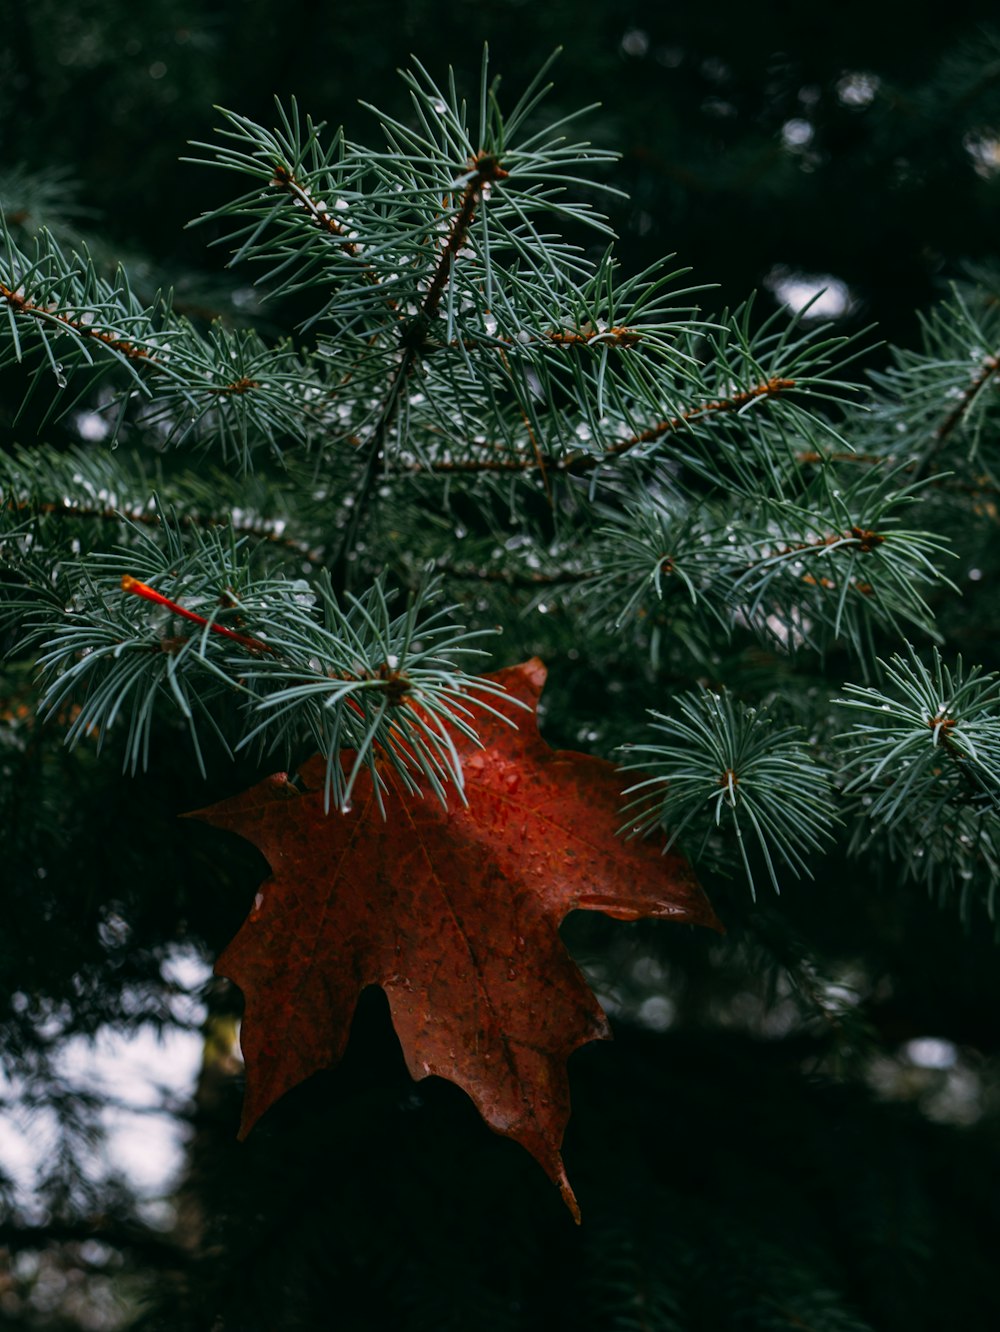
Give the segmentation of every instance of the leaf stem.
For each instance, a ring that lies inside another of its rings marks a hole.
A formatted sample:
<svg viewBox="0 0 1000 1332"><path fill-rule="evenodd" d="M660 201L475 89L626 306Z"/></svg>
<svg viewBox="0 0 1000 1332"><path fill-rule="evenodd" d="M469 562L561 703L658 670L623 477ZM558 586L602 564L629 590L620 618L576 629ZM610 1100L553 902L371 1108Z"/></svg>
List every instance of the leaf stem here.
<svg viewBox="0 0 1000 1332"><path fill-rule="evenodd" d="M154 603L168 608L172 613L196 623L230 639L253 651L272 653L274 649L263 641L238 633L181 606L132 576L125 574L121 580L122 591L134 594Z"/></svg>

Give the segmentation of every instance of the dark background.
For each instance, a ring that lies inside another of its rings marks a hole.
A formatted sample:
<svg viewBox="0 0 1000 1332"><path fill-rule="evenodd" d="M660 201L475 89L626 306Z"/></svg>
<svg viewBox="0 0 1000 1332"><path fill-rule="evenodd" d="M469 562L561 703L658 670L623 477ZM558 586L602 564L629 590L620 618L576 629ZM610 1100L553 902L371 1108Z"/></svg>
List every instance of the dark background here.
<svg viewBox="0 0 1000 1332"><path fill-rule="evenodd" d="M3 826L27 828L5 873L0 965L3 1042L27 1096L56 1109L70 1135L49 1161L37 1211L0 1222L12 1267L0 1280L0 1326L53 1330L143 1325L173 1332L327 1327L369 1329L585 1328L613 1332L660 1328L971 1329L1000 1324L995 1277L997 1126L997 951L987 921L969 929L914 889L905 918L893 916L871 875L831 860L821 880L767 904L778 952L822 920L823 950L868 996L856 1043L838 1032L835 1070L822 1029L796 1026L791 996L755 990L753 950L738 935L721 945L593 920L569 922L574 949L622 1013L618 1043L574 1055L574 1115L565 1155L587 1219L577 1232L530 1157L484 1130L461 1093L443 1083L409 1084L379 996L366 995L346 1064L284 1098L244 1146L234 1142L241 1090L225 1040L238 999L212 982L200 988L209 1012L196 1104L174 1107L191 1134L186 1179L158 1222L136 1205L127 1181L87 1185L88 1108L45 1072L60 1039L112 1026L179 1025L162 963L179 944L211 961L237 929L263 868L247 848L174 819L191 802L188 753L165 746L152 774L124 783L110 764L33 739L5 771ZM213 102L270 124L274 94L378 144L378 126L359 97L405 118L405 94L393 71L413 53L440 79L452 63L460 86L474 93L484 39L509 103L558 44L550 115L599 101L586 133L623 156L606 178L631 196L609 204L626 268L637 269L670 251L718 290L708 304L737 304L761 287L760 312L772 311L783 278L846 283L845 332L877 324L858 374L884 357L877 340L914 342L920 312L971 264L994 263L1000 207L1000 44L995 3L647 4L431 0L373 3L39 0L7 8L0 26L0 171L65 169L51 204L106 257L122 256L139 284L176 286L181 307L227 314L247 275L227 275L209 229L184 225L226 197L227 177L178 160L218 124ZM672 1023L630 1021L660 989L670 997ZM941 1068L904 1055L910 1041L943 1041ZM238 790L242 775L229 769L195 804ZM26 439L31 413L14 427L12 405L0 403L9 438ZM574 744L573 718L550 717L550 735Z"/></svg>

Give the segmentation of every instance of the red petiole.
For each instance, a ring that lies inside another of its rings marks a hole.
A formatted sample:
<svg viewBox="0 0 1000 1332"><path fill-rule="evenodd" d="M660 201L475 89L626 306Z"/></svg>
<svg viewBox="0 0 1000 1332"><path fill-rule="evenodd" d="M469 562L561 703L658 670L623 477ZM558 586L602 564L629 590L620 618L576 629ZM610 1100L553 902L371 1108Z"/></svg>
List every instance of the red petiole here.
<svg viewBox="0 0 1000 1332"><path fill-rule="evenodd" d="M156 604L165 606L175 614L207 628L211 631L224 636L253 651L273 652L272 648L262 641L249 636L243 635L215 622L211 622L202 616L181 606L142 582L126 574L121 578L121 586L124 591L132 593Z"/></svg>

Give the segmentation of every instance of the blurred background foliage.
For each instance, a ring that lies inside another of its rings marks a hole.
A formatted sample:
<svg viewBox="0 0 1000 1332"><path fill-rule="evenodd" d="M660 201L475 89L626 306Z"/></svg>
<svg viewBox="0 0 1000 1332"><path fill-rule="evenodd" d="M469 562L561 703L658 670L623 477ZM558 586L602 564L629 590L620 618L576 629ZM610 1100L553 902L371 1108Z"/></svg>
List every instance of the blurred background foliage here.
<svg viewBox="0 0 1000 1332"><path fill-rule="evenodd" d="M263 870L250 848L174 818L192 804L189 754L163 745L153 772L131 781L84 749L67 756L34 723L30 680L7 674L0 718L1 827L20 830L3 870L0 991L12 1160L0 1155L8 1211L0 1223L0 1324L14 1328L74 1329L499 1328L989 1328L1000 1322L991 1240L1000 1230L996 1196L1000 984L991 924L965 926L914 889L904 914L879 877L830 858L820 879L761 902L755 936L716 940L574 917L564 933L622 1027L617 1048L594 1047L573 1058L575 1111L566 1153L587 1223L576 1233L529 1158L485 1130L454 1087L407 1082L380 998L368 995L346 1065L292 1093L243 1147L233 1141L240 1094L232 1025L239 997L206 976L212 960L236 930ZM559 44L552 115L595 101L589 136L623 155L607 178L630 196L610 206L625 263L637 270L669 251L733 305L759 287L761 314L814 296L844 332L878 324L858 372L884 364L876 339L913 344L919 311L972 268L994 283L1000 200L1000 35L994 3L632 3L615 0L366 0L352 7L275 0L40 0L9 8L0 27L0 200L15 223L85 239L101 262L125 261L135 282L176 288L178 309L240 321L256 316L256 296L187 222L225 198L226 179L182 162L188 139L208 139L216 102L269 124L274 93L362 138L375 136L361 97L405 118L404 92L393 71L413 52L438 76L452 63L460 85L474 88L484 39L507 88L520 89ZM202 1064L193 1101L182 1085L134 1115L170 1117L186 1147L181 1181L145 1190L102 1147L113 1098L65 1062L67 1044L107 1032L188 1032ZM537 645L564 657L561 689L545 720L551 740L600 752L618 707L551 625ZM256 774L218 765L198 805L240 788ZM31 406L18 425L1 376L0 419L7 440L31 438ZM619 662L614 685L656 705L647 675ZM68 417L45 437L77 442ZM975 641L992 622L986 595ZM295 313L266 311L279 327Z"/></svg>

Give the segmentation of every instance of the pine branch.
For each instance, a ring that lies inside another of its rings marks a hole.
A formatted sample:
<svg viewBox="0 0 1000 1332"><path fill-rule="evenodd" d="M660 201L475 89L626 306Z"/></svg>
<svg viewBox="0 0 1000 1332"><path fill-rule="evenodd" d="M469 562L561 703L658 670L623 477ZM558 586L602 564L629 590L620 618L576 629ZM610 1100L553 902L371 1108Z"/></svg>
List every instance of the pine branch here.
<svg viewBox="0 0 1000 1332"><path fill-rule="evenodd" d="M852 846L859 853L882 841L907 874L946 896L957 893L963 913L967 918L975 892L993 915L1000 870L1000 679L978 666L966 671L960 657L954 670L948 668L935 648L929 668L908 644L907 655L880 662L890 693L878 687L845 686L848 697L837 701L844 707L868 715L842 737L846 757L842 775L845 793L852 798L856 823Z"/></svg>
<svg viewBox="0 0 1000 1332"><path fill-rule="evenodd" d="M872 375L878 391L871 420L865 432L871 443L861 448L880 455L906 451L915 477L974 461L991 476L995 465L990 443L997 415L996 396L990 394L1000 362L1000 313L983 292L963 292L954 287L951 299L938 305L928 317L922 318L922 347L918 350L894 349L891 369Z"/></svg>
<svg viewBox="0 0 1000 1332"><path fill-rule="evenodd" d="M179 529L228 527L240 537L247 537L314 565L323 565L326 556L315 545L289 534L289 527L303 525L302 479L294 475L239 477L208 468L204 473L165 474L160 458L146 464L140 455L81 448L62 451L41 447L15 448L0 456L0 552L14 573L21 563L15 548L19 533L30 530L52 555L66 559L103 540L109 526L122 543L135 528L158 529L163 511Z"/></svg>
<svg viewBox="0 0 1000 1332"><path fill-rule="evenodd" d="M471 727L475 677L461 673L450 655L471 650L470 633L433 611L416 661L401 666L430 595L414 571L433 561L449 580L493 591L503 619L558 587L562 629L610 652L626 630L647 648L653 671L668 639L674 680L696 680L752 634L789 657L821 656L846 644L868 671L878 642L911 626L935 634L930 598L954 589L938 568L947 541L902 517L931 491L916 484L913 455L860 470L855 459L895 457L900 414L912 411L943 451L989 413L993 363L981 353L969 380L972 340L997 346L992 314L963 295L929 320L925 353L899 353L870 414L845 407L856 343L780 314L756 322L752 305L705 319L666 261L632 277L621 275L611 247L595 258L542 229L554 221L606 225L570 196L609 155L564 138L565 124L525 131L541 83L504 119L483 66L476 126L451 85L443 92L419 66L408 76L413 121L382 118L385 147L370 149L280 106L273 131L228 111L214 163L250 187L208 216L231 227L235 263L256 263L271 294L316 294L297 347L215 324L203 332L160 302L138 303L123 276L108 284L86 256L67 256L43 233L31 258L5 232L3 287L13 361L33 348L75 382L57 409L118 410L115 428L144 451L199 440L244 474L198 484L183 463L144 471L107 454L16 451L3 466L6 623L20 622L20 654L41 649L47 712L74 713L69 739L101 741L122 720L129 767L145 763L153 718L167 703L187 727L202 763L202 735L231 750L317 747L328 757L328 799L347 802L354 775L378 753L437 791L462 777L446 746L406 727L410 707ZM702 766L688 804L671 778L642 817L668 823L671 836L697 824L704 849L729 825L753 882L748 836L775 885L779 863L800 874L833 820L828 779L791 736L748 721L724 693L677 698L684 736L658 711L669 740L656 762L673 763L687 744ZM393 617L387 589L395 581L418 584L412 612ZM464 548L450 536L449 503L476 513ZM284 474L245 474L261 443ZM338 762L346 749L359 755L346 779ZM711 696L723 711L701 716Z"/></svg>
<svg viewBox="0 0 1000 1332"><path fill-rule="evenodd" d="M504 456L496 458L409 464L406 470L412 473L521 473L535 470L578 475L586 474L610 460L642 446L661 440L665 435L676 432L710 414L741 410L757 399L774 396L797 387L794 380L773 378L766 382L735 393L729 398L703 403L685 410L675 417L657 423L636 434L614 441L599 455L584 450L547 460L540 456L532 434L528 442L536 446L523 456ZM594 339L578 335L552 335L549 341L568 346L593 346ZM629 330L629 339L615 338L612 345L634 347L641 341L641 334L636 330Z"/></svg>
<svg viewBox="0 0 1000 1332"><path fill-rule="evenodd" d="M389 761L412 791L422 778L442 800L446 783L461 783L462 775L446 726L474 737L472 706L490 707L485 696L498 691L455 668L453 656L478 652L471 642L480 636L452 625L448 607L424 613L437 593L433 583L424 586L402 615L393 617L381 583L342 611L327 577L311 586L303 580L254 576L240 541L231 533L188 531L161 523L159 542L139 531L128 549L82 557L65 585L34 601L25 594L18 603L25 623L24 643L44 644L38 660L46 684L41 703L42 714L53 717L80 699L66 736L70 745L92 736L100 750L128 703L125 763L134 771L148 764L152 723L164 704L180 712L203 772L202 728L226 748L284 749L287 756L309 743L327 757L327 800L346 805L357 774L367 765L375 774L376 754ZM212 706L225 694L242 701L242 735L226 736ZM138 619L123 592L157 609ZM198 635L175 632L177 619L201 626ZM354 750L353 765L345 777L339 755Z"/></svg>
<svg viewBox="0 0 1000 1332"><path fill-rule="evenodd" d="M623 791L634 798L622 808L630 835L640 835L661 826L669 831L670 845L688 833L694 844L700 839L702 852L713 830L720 827L724 817L736 840L742 864L752 895L757 895L744 829L755 841L775 891L780 891L775 861L783 864L796 876L810 873L806 857L830 844L835 817L827 771L810 758L793 727L772 732L767 709L739 708L727 694L704 692L676 697L677 717L652 712L651 728L667 741L628 746L629 761L623 769L640 768L651 774Z"/></svg>

